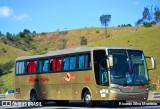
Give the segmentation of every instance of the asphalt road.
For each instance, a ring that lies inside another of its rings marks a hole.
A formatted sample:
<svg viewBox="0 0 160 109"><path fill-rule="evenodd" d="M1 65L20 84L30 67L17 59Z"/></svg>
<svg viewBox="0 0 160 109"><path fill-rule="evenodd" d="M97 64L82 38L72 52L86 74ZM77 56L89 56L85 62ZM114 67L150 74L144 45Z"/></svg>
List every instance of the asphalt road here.
<svg viewBox="0 0 160 109"><path fill-rule="evenodd" d="M20 107L8 106L0 106L0 108L4 108L8 109L9 108L13 108L17 109L17 108L21 109L20 108L26 109L30 108L28 109L40 109L38 108L43 109L94 109L92 108L88 108L84 106L86 105L82 102L80 101L76 102L78 101L74 101L70 102L68 106L58 106L56 103L52 102L47 103L46 105L41 107L42 106L26 106L28 107L24 106ZM148 105L143 105L142 103L138 105L134 105L132 101L131 104L129 103L126 105L124 105L117 108L123 109L126 108L126 109L130 108L131 109L136 109L134 108L139 109L160 109L160 103L152 102L151 102L152 104L151 105L147 104ZM102 108L109 109L114 108L112 104L110 103L104 102L102 103L97 103L95 107L93 108L96 109L104 109Z"/></svg>

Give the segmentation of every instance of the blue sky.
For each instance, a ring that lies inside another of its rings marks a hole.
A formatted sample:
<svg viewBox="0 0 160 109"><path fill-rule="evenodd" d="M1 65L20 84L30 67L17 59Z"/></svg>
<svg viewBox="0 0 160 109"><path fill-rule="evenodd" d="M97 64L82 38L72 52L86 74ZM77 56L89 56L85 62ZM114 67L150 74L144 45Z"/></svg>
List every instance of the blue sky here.
<svg viewBox="0 0 160 109"><path fill-rule="evenodd" d="M142 18L142 12L144 8L144 7L153 5L154 6L156 5L160 7L160 1L158 0L0 0L0 30L4 35L7 31L13 34L16 34L25 29L29 29L32 33L32 31L36 31L37 33L46 32L53 32L58 30L67 30L83 28L88 27L86 28L95 27L102 27L99 18L102 14L110 14L112 18L109 24L109 27L115 26L115 27L122 24L131 24L134 26L136 21L141 18Z"/></svg>

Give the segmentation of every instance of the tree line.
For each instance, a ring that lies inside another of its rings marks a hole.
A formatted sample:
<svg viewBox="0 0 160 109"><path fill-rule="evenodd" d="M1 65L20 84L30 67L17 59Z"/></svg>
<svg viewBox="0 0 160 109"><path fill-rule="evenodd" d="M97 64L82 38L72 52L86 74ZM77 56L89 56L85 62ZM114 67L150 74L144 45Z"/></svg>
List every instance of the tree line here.
<svg viewBox="0 0 160 109"><path fill-rule="evenodd" d="M142 25L149 24L160 24L160 8L157 6L152 7L154 6L149 7L151 8L147 7L144 7L144 9L142 13L142 18L139 19L136 23L136 25L141 25L144 24Z"/></svg>
<svg viewBox="0 0 160 109"><path fill-rule="evenodd" d="M26 29L24 29L23 32L20 32L16 35L9 32L6 32L6 34L3 34L0 30L0 36L5 36L9 37L14 36L19 36L23 38L27 35L32 34L36 34L36 31L31 32L30 30Z"/></svg>
<svg viewBox="0 0 160 109"><path fill-rule="evenodd" d="M160 8L157 6L151 6L150 8L148 7L144 7L144 9L142 13L142 18L138 19L138 21L137 21L135 26L144 25L146 25L151 24L149 25L156 24L160 24ZM104 14L99 17L101 18L99 18L102 25L102 26L107 27L109 24L111 19L111 15L109 14L104 15ZM122 25L118 25L118 27L122 27L133 26L130 24L120 24Z"/></svg>

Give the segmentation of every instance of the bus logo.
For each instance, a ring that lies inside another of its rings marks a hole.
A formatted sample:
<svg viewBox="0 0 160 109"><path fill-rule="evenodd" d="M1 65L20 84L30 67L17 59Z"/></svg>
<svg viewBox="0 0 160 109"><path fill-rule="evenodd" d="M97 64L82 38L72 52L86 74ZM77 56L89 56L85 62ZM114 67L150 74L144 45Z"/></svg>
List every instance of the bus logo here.
<svg viewBox="0 0 160 109"><path fill-rule="evenodd" d="M75 79L75 74L72 74L68 73L66 74L62 77L63 82L64 81L68 81L68 82Z"/></svg>

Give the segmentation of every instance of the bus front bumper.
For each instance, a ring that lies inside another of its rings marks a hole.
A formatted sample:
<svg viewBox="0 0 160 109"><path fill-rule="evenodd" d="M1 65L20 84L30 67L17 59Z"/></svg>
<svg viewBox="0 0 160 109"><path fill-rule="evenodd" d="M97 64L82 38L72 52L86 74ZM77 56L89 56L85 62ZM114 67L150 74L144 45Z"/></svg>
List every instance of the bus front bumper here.
<svg viewBox="0 0 160 109"><path fill-rule="evenodd" d="M114 91L110 90L109 100L126 100L131 101L129 100L134 101L146 101L148 98L148 91L141 92L135 93L130 92L132 93L130 93L126 92L128 93L124 92L126 93L122 92Z"/></svg>

